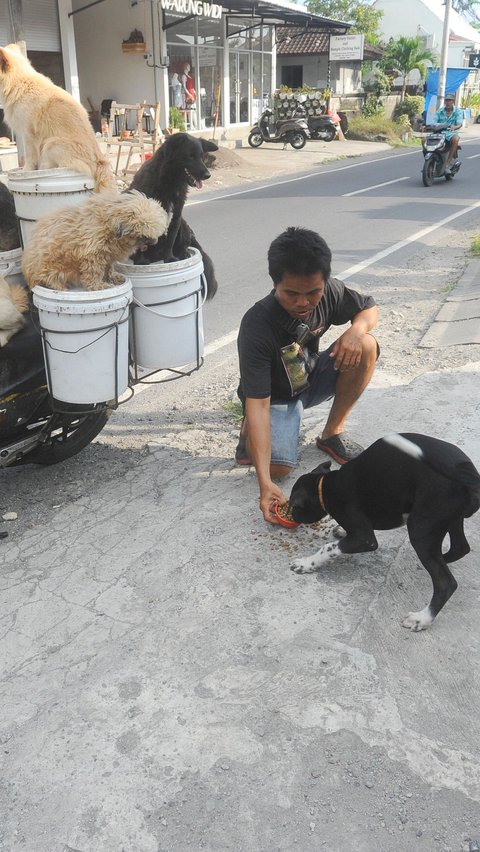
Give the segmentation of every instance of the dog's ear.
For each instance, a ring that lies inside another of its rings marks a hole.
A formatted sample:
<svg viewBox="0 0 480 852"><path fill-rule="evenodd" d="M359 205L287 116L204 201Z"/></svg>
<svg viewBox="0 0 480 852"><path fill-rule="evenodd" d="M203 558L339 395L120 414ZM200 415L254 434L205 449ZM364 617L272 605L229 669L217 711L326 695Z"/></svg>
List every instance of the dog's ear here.
<svg viewBox="0 0 480 852"><path fill-rule="evenodd" d="M131 223L127 220L124 221L120 220L115 223L113 230L114 235L117 240L120 240L124 237L128 235L132 232L132 228Z"/></svg>
<svg viewBox="0 0 480 852"><path fill-rule="evenodd" d="M323 462L311 471L311 473L316 474L321 474L321 475L325 474L330 470L332 462L330 460L326 460L328 461Z"/></svg>
<svg viewBox="0 0 480 852"><path fill-rule="evenodd" d="M9 69L10 63L8 55L3 48L0 48L0 71L4 73Z"/></svg>
<svg viewBox="0 0 480 852"><path fill-rule="evenodd" d="M204 152L213 152L218 150L218 146L215 142L201 138L199 140L202 146Z"/></svg>

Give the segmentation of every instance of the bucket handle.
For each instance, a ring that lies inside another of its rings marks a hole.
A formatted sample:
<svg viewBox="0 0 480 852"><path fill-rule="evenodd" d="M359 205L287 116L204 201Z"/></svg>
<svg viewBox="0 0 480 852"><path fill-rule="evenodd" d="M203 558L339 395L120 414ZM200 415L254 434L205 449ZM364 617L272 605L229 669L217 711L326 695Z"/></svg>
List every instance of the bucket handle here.
<svg viewBox="0 0 480 852"><path fill-rule="evenodd" d="M71 332L70 330L50 329L40 325L40 330L43 342L48 348L54 352L59 352L65 354L77 354L90 346L94 345L111 331L115 329L118 337L118 327L129 320L129 314L124 316L125 308L128 308L129 302L123 307L121 318L115 322L108 325L89 329L82 329L76 332ZM84 334L93 333L97 331L102 332L98 337L75 350L63 350L54 346L50 341L45 338L45 333L57 334Z"/></svg>
<svg viewBox="0 0 480 852"><path fill-rule="evenodd" d="M11 274L15 267L15 262L9 262L8 261L6 270L0 267L0 274L4 277L6 277Z"/></svg>
<svg viewBox="0 0 480 852"><path fill-rule="evenodd" d="M183 314L178 314L174 316L166 315L151 309L156 305L150 306L145 305L133 296L132 300L135 305L142 308L158 317L169 319L179 319L187 317L197 313L203 306L207 298L208 290L207 281L203 272L201 275L202 284L199 289L179 298L163 302L157 303L162 305L171 304L182 300L191 296L203 292L203 298L200 304L196 306L193 310Z"/></svg>

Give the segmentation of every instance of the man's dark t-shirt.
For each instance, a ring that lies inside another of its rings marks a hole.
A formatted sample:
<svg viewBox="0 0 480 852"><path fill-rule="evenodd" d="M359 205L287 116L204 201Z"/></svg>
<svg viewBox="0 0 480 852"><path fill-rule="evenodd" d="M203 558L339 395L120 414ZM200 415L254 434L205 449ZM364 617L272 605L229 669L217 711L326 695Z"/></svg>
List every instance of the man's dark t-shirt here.
<svg viewBox="0 0 480 852"><path fill-rule="evenodd" d="M301 345L296 342L292 327L295 322L274 297L274 290L267 296L253 305L242 318L238 338L238 347L240 366L240 382L238 394L243 403L247 397L262 399L270 397L273 401L288 400L297 395L308 386L309 361L308 354L318 353L320 339L331 325L342 325L350 321L362 310L372 307L376 304L373 298L349 289L340 279L330 278L326 284L324 294L308 323L312 335L306 344ZM290 330L283 327L286 322Z"/></svg>

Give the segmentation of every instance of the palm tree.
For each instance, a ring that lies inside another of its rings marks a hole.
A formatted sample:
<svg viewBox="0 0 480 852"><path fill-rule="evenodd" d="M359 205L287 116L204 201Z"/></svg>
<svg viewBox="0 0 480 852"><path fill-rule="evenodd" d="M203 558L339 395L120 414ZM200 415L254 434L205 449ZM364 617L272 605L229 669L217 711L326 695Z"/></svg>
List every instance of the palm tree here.
<svg viewBox="0 0 480 852"><path fill-rule="evenodd" d="M386 49L382 64L386 68L392 69L403 76L401 99L403 101L405 97L407 82L409 73L415 69L419 70L422 80L426 77L427 63L430 62L436 68L438 58L436 53L424 47L420 37L414 37L400 36L398 39L390 41Z"/></svg>

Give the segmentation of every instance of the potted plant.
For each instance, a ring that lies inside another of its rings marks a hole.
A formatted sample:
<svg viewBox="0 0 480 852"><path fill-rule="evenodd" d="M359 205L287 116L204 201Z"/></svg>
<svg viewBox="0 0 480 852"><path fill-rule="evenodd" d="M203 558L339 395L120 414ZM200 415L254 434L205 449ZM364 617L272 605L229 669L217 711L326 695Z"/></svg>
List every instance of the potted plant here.
<svg viewBox="0 0 480 852"><path fill-rule="evenodd" d="M179 132L186 132L185 120L183 112L177 107L170 107L169 112L169 125L167 129L168 134Z"/></svg>
<svg viewBox="0 0 480 852"><path fill-rule="evenodd" d="M140 30L134 29L130 34L128 39L123 40L122 45L122 52L144 53L146 49L146 45L143 34Z"/></svg>

